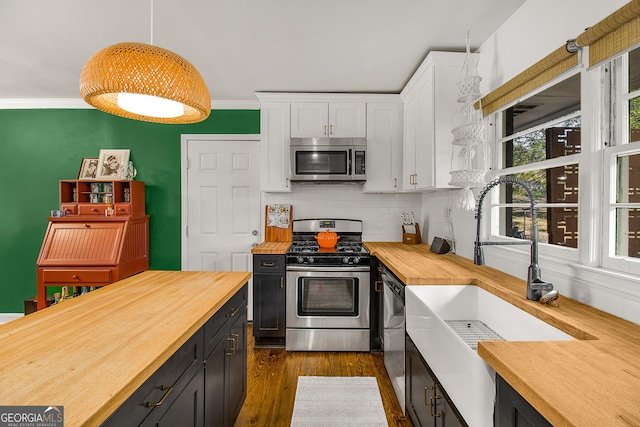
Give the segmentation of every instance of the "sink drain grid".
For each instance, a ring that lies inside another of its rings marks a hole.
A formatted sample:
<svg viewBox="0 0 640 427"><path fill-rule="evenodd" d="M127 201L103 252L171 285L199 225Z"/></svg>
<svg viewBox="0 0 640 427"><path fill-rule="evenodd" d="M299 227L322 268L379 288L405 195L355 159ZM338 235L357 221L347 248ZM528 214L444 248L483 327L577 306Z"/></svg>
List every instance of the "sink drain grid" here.
<svg viewBox="0 0 640 427"><path fill-rule="evenodd" d="M480 320L445 320L445 323L468 345L474 350L477 350L479 341L486 340L503 340L503 338L495 332L488 326Z"/></svg>

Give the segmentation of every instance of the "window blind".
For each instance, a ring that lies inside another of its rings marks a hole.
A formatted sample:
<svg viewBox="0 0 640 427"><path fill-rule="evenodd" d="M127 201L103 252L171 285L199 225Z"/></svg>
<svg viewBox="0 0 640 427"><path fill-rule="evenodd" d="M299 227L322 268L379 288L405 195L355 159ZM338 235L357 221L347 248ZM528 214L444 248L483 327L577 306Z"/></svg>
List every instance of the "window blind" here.
<svg viewBox="0 0 640 427"><path fill-rule="evenodd" d="M581 34L576 39L576 44L582 47L589 46L589 62L591 67L640 43L640 0L633 0ZM490 114L511 102L543 85L559 75L577 65L578 61L578 54L567 52L566 45L559 48L518 75L482 98L481 103L484 115Z"/></svg>

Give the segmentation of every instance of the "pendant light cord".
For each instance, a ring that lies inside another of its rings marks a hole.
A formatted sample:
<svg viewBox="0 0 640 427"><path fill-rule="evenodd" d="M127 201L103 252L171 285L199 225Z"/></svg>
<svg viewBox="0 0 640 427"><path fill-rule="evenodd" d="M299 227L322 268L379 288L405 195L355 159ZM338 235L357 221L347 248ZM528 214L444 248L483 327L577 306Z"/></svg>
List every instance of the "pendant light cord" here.
<svg viewBox="0 0 640 427"><path fill-rule="evenodd" d="M154 0L150 0L150 45L154 44L153 36L154 30Z"/></svg>

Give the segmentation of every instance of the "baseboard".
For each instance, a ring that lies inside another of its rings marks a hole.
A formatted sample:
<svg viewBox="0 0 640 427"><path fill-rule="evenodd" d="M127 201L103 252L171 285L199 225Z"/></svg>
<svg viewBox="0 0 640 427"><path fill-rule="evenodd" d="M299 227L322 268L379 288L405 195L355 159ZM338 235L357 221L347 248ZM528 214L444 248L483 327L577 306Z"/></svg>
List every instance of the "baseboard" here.
<svg viewBox="0 0 640 427"><path fill-rule="evenodd" d="M24 316L24 314L22 313L0 313L0 324L6 323L10 321Z"/></svg>

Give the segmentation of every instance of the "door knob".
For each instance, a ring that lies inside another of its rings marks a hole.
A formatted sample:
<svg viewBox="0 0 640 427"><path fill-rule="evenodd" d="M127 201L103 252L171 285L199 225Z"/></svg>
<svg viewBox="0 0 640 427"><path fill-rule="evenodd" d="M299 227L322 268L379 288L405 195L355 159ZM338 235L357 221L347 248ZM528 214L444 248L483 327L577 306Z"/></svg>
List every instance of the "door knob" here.
<svg viewBox="0 0 640 427"><path fill-rule="evenodd" d="M254 247L258 246L258 243L257 242L253 242L252 245L252 247Z"/></svg>
<svg viewBox="0 0 640 427"><path fill-rule="evenodd" d="M254 236L257 236L259 234L258 230L255 230L255 229L250 233Z"/></svg>

